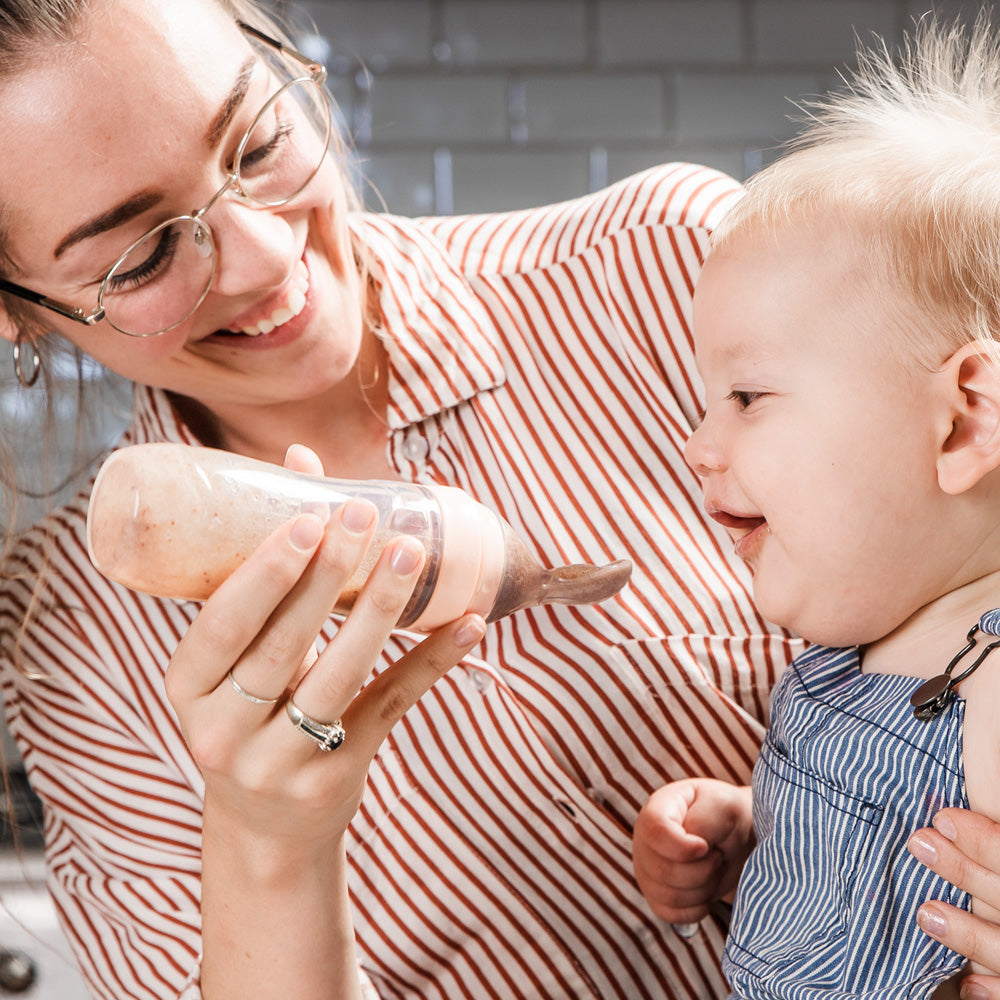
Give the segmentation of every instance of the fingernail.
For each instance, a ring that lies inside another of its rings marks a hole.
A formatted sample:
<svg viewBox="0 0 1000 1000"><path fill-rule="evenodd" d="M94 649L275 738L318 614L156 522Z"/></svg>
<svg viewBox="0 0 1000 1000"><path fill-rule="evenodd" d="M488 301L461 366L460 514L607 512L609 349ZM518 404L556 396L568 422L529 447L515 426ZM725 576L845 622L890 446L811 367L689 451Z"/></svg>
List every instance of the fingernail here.
<svg viewBox="0 0 1000 1000"><path fill-rule="evenodd" d="M391 560L391 566L394 573L401 576L406 576L412 573L417 567L420 561L422 553L419 543L414 542L409 544L401 544L397 546Z"/></svg>
<svg viewBox="0 0 1000 1000"><path fill-rule="evenodd" d="M485 622L478 618L473 618L460 626L455 635L455 639L458 645L473 645L481 640L485 634Z"/></svg>
<svg viewBox="0 0 1000 1000"><path fill-rule="evenodd" d="M979 983L971 982L965 982L960 989L960 1000L989 1000L990 995L988 990Z"/></svg>
<svg viewBox="0 0 1000 1000"><path fill-rule="evenodd" d="M347 530L359 534L365 532L371 525L374 519L375 512L372 506L364 501L351 500L344 504L342 512L342 523Z"/></svg>
<svg viewBox="0 0 1000 1000"><path fill-rule="evenodd" d="M315 515L303 515L298 518L292 526L289 537L292 544L302 552L313 550L322 537L323 525Z"/></svg>
<svg viewBox="0 0 1000 1000"><path fill-rule="evenodd" d="M944 917L935 911L924 909L919 909L916 918L918 924L922 930L930 936L937 939L942 937L948 932L948 924Z"/></svg>
<svg viewBox="0 0 1000 1000"><path fill-rule="evenodd" d="M949 840L954 842L957 838L957 830L952 820L946 815L939 814L934 817L933 822L934 828Z"/></svg>
<svg viewBox="0 0 1000 1000"><path fill-rule="evenodd" d="M938 861L938 853L933 844L928 840L919 834L911 836L907 846L910 852L917 860L926 865L932 865Z"/></svg>

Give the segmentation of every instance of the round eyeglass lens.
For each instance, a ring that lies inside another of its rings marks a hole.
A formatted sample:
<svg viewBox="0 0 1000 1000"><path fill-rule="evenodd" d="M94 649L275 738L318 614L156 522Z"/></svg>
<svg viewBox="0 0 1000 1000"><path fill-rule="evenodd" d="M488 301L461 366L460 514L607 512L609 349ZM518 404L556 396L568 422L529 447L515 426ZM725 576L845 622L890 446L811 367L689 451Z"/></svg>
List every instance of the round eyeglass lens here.
<svg viewBox="0 0 1000 1000"><path fill-rule="evenodd" d="M322 86L311 79L299 79L286 84L272 97L257 116L238 147L234 169L242 195L264 206L276 206L290 201L306 187L320 168L327 152L331 133L331 115L329 103Z"/></svg>
<svg viewBox="0 0 1000 1000"><path fill-rule="evenodd" d="M141 238L117 262L105 280L99 300L109 323L121 332L138 337L150 336L167 331L185 320L203 301L212 282L215 268L215 253L211 232L204 223L189 216L166 221Z"/></svg>

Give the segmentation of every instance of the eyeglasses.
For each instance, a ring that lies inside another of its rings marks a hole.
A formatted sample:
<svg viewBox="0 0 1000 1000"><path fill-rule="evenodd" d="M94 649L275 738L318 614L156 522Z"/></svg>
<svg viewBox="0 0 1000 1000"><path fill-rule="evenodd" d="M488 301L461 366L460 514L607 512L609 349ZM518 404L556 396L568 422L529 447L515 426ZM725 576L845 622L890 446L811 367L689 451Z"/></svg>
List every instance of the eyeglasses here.
<svg viewBox="0 0 1000 1000"><path fill-rule="evenodd" d="M330 106L323 85L326 75L325 67L241 21L240 28L275 53L281 53L307 71L285 82L257 114L237 145L232 167L224 183L201 209L163 221L133 243L116 261L100 284L97 307L89 313L0 278L0 290L89 326L106 319L116 330L133 337L151 337L165 332L185 321L205 299L214 278L217 254L212 232L203 216L227 192L254 207L271 208L289 203L309 184L319 170L326 155L332 128Z"/></svg>

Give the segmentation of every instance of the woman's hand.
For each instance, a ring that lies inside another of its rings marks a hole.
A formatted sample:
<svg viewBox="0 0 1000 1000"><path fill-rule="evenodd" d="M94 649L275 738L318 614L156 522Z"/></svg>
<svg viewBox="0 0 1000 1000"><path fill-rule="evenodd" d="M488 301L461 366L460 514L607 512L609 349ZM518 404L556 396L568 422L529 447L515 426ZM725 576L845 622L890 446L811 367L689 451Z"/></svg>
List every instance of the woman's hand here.
<svg viewBox="0 0 1000 1000"><path fill-rule="evenodd" d="M278 529L208 600L177 649L167 673L167 689L185 738L205 779L203 831L203 992L211 997L270 995L323 995L351 996L357 984L347 898L344 834L359 806L370 761L390 729L432 684L483 638L485 624L472 614L433 634L373 680L370 675L418 579L425 555L418 540L400 535L386 545L353 607L334 639L317 655L315 639L374 538L376 512L366 501L352 501L333 513L327 523L308 513ZM347 735L342 745L326 752L292 724L285 707L289 697L301 712L324 725L340 720ZM231 685L229 672L243 691L259 701L251 701Z"/></svg>
<svg viewBox="0 0 1000 1000"><path fill-rule="evenodd" d="M750 789L714 779L689 779L671 783L655 791L641 810L633 830L633 865L638 884L655 915L676 925L694 924L708 914L710 905L733 890L753 843Z"/></svg>
<svg viewBox="0 0 1000 1000"><path fill-rule="evenodd" d="M1000 912L1000 825L979 814L959 809L944 809L934 817L934 827L917 831L910 839L908 846L914 857L935 872L996 912ZM1000 922L970 913L939 901L930 901L920 907L917 917L918 924L925 933L976 963L975 972L961 982L961 997L965 1000L1000 1000L1000 976L987 974L1000 971Z"/></svg>

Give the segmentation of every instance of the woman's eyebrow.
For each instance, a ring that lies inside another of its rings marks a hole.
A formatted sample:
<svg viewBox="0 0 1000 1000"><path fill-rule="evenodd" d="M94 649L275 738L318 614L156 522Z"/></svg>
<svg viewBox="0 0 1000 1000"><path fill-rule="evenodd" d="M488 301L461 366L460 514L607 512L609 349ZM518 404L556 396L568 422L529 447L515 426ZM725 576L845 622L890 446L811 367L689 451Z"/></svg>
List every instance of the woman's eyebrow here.
<svg viewBox="0 0 1000 1000"><path fill-rule="evenodd" d="M115 228L127 222L151 208L162 198L160 194L153 192L141 192L126 199L117 205L85 222L66 235L58 244L53 257L57 260L67 249L79 242Z"/></svg>
<svg viewBox="0 0 1000 1000"><path fill-rule="evenodd" d="M251 57L242 65L235 84L223 105L210 124L206 134L206 141L211 149L215 149L221 141L223 136L244 99L249 88L250 79L256 66L256 59Z"/></svg>
<svg viewBox="0 0 1000 1000"><path fill-rule="evenodd" d="M150 192L141 192L130 197L108 210L88 220L68 233L58 244L54 253L56 260L72 246L81 241L111 230L126 223L155 205L160 199L160 195ZM206 132L205 139L211 149L217 147L236 113L245 98L256 63L254 58L250 57L241 66L234 85L217 113L213 118Z"/></svg>

